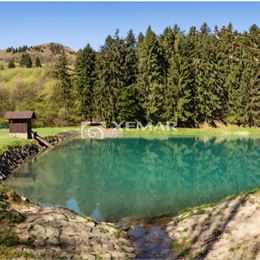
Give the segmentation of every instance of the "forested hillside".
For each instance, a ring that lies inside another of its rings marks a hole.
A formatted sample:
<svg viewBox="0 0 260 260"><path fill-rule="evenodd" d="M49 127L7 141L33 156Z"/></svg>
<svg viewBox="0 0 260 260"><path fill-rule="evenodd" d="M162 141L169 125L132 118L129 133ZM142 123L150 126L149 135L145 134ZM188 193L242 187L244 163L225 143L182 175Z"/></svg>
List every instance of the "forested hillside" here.
<svg viewBox="0 0 260 260"><path fill-rule="evenodd" d="M0 63L1 61L7 64L11 61L14 61L15 64L19 64L20 66L21 60L21 59L25 54L29 56L31 56L30 57L32 61L32 66L37 65L36 62L37 58L39 60L41 64L46 65L53 64L57 62L61 53L62 50L64 50L68 59L69 64L73 64L75 61L76 56L76 52L73 50L60 44L51 42L53 43L31 46L23 46L15 48L11 46L12 47L9 47L5 50L0 50Z"/></svg>
<svg viewBox="0 0 260 260"><path fill-rule="evenodd" d="M39 122L43 124L70 124L86 119L96 119L121 122L138 120L143 122L174 121L180 126L194 127L204 123L214 126L218 122L235 124L247 126L260 126L260 75L259 71L260 51L260 28L256 25L252 25L247 32L239 33L233 29L231 24L218 30L216 26L212 32L205 22L199 30L192 26L186 34L176 25L166 28L162 34L156 35L150 26L144 34L140 33L136 38L132 31L127 34L126 38L122 38L117 31L113 36L109 35L99 51L95 51L89 44L83 49L78 52L75 64L71 66L67 53L62 50L59 55L59 59L54 67L37 68L29 69L24 68L6 69L0 72L0 111L28 109L34 109L40 118Z"/></svg>
<svg viewBox="0 0 260 260"><path fill-rule="evenodd" d="M68 124L68 117L63 114L67 113L61 109L62 105L57 92L57 82L53 75L52 68L32 68L28 69L24 68L16 68L12 69L8 69L0 71L0 108L1 114L0 118L2 117L4 111L15 111L32 110L37 112L37 118L36 122L38 126L55 125L61 125ZM5 121L0 121L0 125ZM66 118L66 120L62 119Z"/></svg>

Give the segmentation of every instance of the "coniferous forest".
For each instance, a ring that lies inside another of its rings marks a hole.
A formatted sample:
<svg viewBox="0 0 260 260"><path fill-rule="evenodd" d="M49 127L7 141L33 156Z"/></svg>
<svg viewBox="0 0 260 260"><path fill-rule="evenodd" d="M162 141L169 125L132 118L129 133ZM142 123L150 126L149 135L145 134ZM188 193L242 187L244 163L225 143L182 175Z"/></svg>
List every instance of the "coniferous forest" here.
<svg viewBox="0 0 260 260"><path fill-rule="evenodd" d="M218 123L246 126L260 126L260 29L257 25L253 25L245 32L237 32L230 24L221 28L216 27L212 29L205 23L198 29L192 26L188 32L182 31L178 24L167 28L158 36L149 25L145 33L140 33L136 35L130 30L124 39L117 30L114 35L108 35L103 44L97 52L88 43L84 49L78 50L75 64L69 64L66 54L62 49L59 54L60 59L48 75L54 78L56 83L52 95L47 94L45 99L42 94L29 108L23 106L22 109L40 109L40 121L43 117L44 124L52 125L50 118L63 118L63 122L80 122L80 120L104 120L108 122L136 121L147 122L177 122L178 126L189 127L196 127L205 123L214 126ZM24 56L27 65L28 57Z"/></svg>
<svg viewBox="0 0 260 260"><path fill-rule="evenodd" d="M206 23L198 30L192 26L186 35L176 24L172 27L167 27L161 35L156 35L150 26L144 34L140 33L136 39L132 31L128 32L126 38L121 38L117 31L114 36L109 35L106 39L104 44L97 53L88 45L83 49L79 51L75 67L76 78L75 85L79 98L78 106L84 118L89 119L93 118L111 121L132 121L136 120L157 122L175 121L180 126L193 127L205 122L212 125L219 122L251 126L260 126L260 76L259 72L260 52L260 28L256 25L252 25L248 32L240 33L234 31L231 24L220 29L216 27L212 32ZM64 87L71 87L67 83L63 82ZM64 75L60 78L65 81Z"/></svg>

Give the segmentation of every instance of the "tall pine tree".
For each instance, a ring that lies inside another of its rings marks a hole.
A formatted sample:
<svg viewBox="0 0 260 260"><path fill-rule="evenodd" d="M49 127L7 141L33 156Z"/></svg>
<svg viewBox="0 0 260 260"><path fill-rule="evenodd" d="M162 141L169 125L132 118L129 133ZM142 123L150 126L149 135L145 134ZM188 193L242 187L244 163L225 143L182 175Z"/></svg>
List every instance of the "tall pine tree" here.
<svg viewBox="0 0 260 260"><path fill-rule="evenodd" d="M55 68L54 75L57 80L57 86L61 99L61 101L65 110L69 110L71 105L71 101L70 99L72 91L72 84L70 75L69 70L68 62L65 53L64 49L62 49L59 59L55 66Z"/></svg>
<svg viewBox="0 0 260 260"><path fill-rule="evenodd" d="M117 121L118 116L119 112L118 101L118 97L120 90L124 85L124 72L123 68L124 64L124 43L123 39L119 36L117 31L114 37L110 36L107 37L105 43L101 48L100 52L97 57L97 61L96 72L97 77L95 85L95 113L97 117L108 122Z"/></svg>
<svg viewBox="0 0 260 260"><path fill-rule="evenodd" d="M77 101L81 115L82 119L88 119L92 120L93 116L93 106L94 98L93 91L94 93L95 75L95 70L96 54L89 44L87 44L86 47L78 52L77 58L75 66L76 78Z"/></svg>
<svg viewBox="0 0 260 260"><path fill-rule="evenodd" d="M218 110L220 109L220 99L218 95L219 88L217 74L215 66L216 56L215 44L214 37L210 33L210 29L205 22L201 27L200 31L198 34L195 48L194 67L195 96L196 124L203 123L214 124L217 117Z"/></svg>
<svg viewBox="0 0 260 260"><path fill-rule="evenodd" d="M170 66L168 74L167 87L165 94L165 108L164 117L165 121L173 121L183 126L186 125L192 115L190 108L191 107L190 103L192 98L190 86L192 82L192 75L190 69L191 65L189 61L188 53L186 52L187 44L183 34L180 33L176 35L176 39L174 45L174 54L170 61Z"/></svg>
<svg viewBox="0 0 260 260"><path fill-rule="evenodd" d="M123 85L121 89L120 87L118 98L118 119L120 122L125 121L133 121L137 119L139 110L136 97L137 95L137 87L136 83L137 65L136 40L133 33L131 29L128 33L124 43L123 58Z"/></svg>
<svg viewBox="0 0 260 260"><path fill-rule="evenodd" d="M145 36L138 44L138 75L137 79L139 91L139 102L140 102L145 114L145 119L148 121L152 121L156 122L161 120L161 115L163 111L163 107L164 99L163 97L164 93L163 76L162 51L157 35L153 32L151 27L149 26L146 32Z"/></svg>

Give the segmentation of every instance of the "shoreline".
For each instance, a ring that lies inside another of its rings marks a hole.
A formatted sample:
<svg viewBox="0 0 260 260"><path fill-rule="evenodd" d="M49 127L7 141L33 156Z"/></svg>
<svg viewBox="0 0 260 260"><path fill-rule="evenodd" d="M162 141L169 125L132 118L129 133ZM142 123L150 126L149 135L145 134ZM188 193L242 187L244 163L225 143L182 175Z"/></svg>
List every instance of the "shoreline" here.
<svg viewBox="0 0 260 260"><path fill-rule="evenodd" d="M69 258L76 255L77 257L91 259L135 259L134 249L128 237L126 228L119 227L115 224L106 221L98 222L92 218L87 216L83 216L69 209L61 207L41 207L37 204L30 202L27 198L20 196L13 191L6 191L4 184L10 177L14 176L17 169L29 160L34 160L43 153L47 152L52 148L43 148L38 144L34 143L10 147L0 155L1 168L0 169L0 186L3 185L3 191L0 190L0 211L3 216L4 221L1 221L0 234L0 254L9 257L27 257L31 258L48 257L61 257ZM55 147L80 136L80 132L74 130L43 138ZM11 239L17 242L5 245L6 241ZM50 221L56 221L56 225L49 226ZM66 249L61 246L64 242L66 245ZM7 236L2 242L1 237ZM89 239L82 239L83 235ZM16 216L18 216L18 221L16 221ZM66 223L61 222L66 220Z"/></svg>
<svg viewBox="0 0 260 260"><path fill-rule="evenodd" d="M131 220L127 218L119 224L112 222L97 222L93 218L81 215L67 208L42 207L11 191L0 191L0 209L3 219L0 229L0 239L3 229L16 243L6 246L0 245L0 254L10 257L28 257L32 258L45 257L58 257L60 253L65 259L71 256L86 257L94 260L98 256L107 259L149 259L153 258L174 259L186 259L202 257L209 260L221 254L223 259L235 259L249 255L254 259L258 259L260 252L260 234L258 225L260 218L260 188L227 197L216 202L205 204L183 210L171 216L148 219ZM60 246L66 242L66 249Z"/></svg>
<svg viewBox="0 0 260 260"><path fill-rule="evenodd" d="M205 204L200 206L184 210L177 214L167 225L166 231L171 239L170 246L175 253L177 258L186 259L214 259L218 258L223 259L259 259L260 255L260 229L258 224L260 220L260 188L245 192L236 195L230 196L217 202Z"/></svg>
<svg viewBox="0 0 260 260"><path fill-rule="evenodd" d="M69 209L60 207L59 208L47 207L43 208L36 204L32 203L27 199L11 191L0 192L0 210L1 214L0 237L0 255L9 258L13 258L20 257L32 259L46 258L51 259L63 258L66 259L75 258L95 260L96 259L135 259L134 249L129 239L125 229L117 227L114 223L104 222L96 222L93 218L80 215Z"/></svg>
<svg viewBox="0 0 260 260"><path fill-rule="evenodd" d="M147 219L140 218L140 222L138 224L138 220L129 219L125 226L118 225L118 221L110 221L119 234L124 234L124 238L127 242L128 258L134 258L136 255L141 257L145 248L140 248L140 240L146 240L148 236L155 236L158 242L151 241L148 239L148 245L146 249L152 250L157 247L157 243L159 242L167 255L174 258L177 257L183 259L187 259L191 256L195 257L200 256L200 250L204 245L199 239L199 242L195 241L192 245L190 239L187 240L186 237L192 236L192 232L197 231L196 227L203 227L204 223L204 218L211 216L211 212L214 212L216 207L220 207L220 205L229 201L236 201L247 194L251 197L254 193L259 194L258 188L256 191L251 191L227 197L211 204L205 204L182 211L175 214L171 214L166 217L163 216L153 217L145 223ZM96 226L101 225L110 225L108 221L102 222L98 222L88 217L82 216L68 209L61 208L47 207L46 216L48 219L50 214L54 213L60 215L65 215L69 212L72 212L71 219L75 216L79 216L90 221L94 222ZM49 142L56 146L79 136L79 131L71 131L47 137L46 138ZM48 152L49 149L36 149L32 154L28 153L28 157L20 161L11 168L11 173L7 174L7 178L15 173L15 170L28 160L32 160L38 156L41 156L41 153ZM23 202L27 202L31 205L26 212L31 214L35 208L43 212L46 208L40 208L36 203L31 203L26 199L14 193L18 200ZM220 230L217 228L213 228L212 234L207 233L208 237L203 240L211 241L220 241L223 231L221 233L213 230ZM258 245L260 242L257 237L254 245L248 245L253 247L254 252L251 254L254 256L258 254ZM228 250L228 254L235 257L238 255L233 255L232 248L238 247L240 242L236 244L232 244ZM90 260L94 257L103 255L103 253L93 253L95 251L92 251L93 255L85 253ZM25 252L30 254L36 254L32 249L25 246ZM105 252L105 257L119 259L110 252L110 256ZM43 248L48 252L48 245L42 241L39 243L43 243ZM211 219L212 225L219 224L216 219ZM97 232L97 240L102 237L101 232ZM1 195L3 198L4 193L0 191L0 208L1 206ZM151 231L155 226L160 227L155 232ZM93 248L102 248L97 242ZM142 232L148 233L143 237L139 237ZM203 221L195 217L202 215ZM247 201L252 197L247 198L245 202L239 202L241 205ZM113 134L113 137L125 138L123 136L117 136ZM190 226L194 227L196 225L193 231L189 229ZM121 253L125 254L125 249L121 249ZM211 250L210 256L215 254L215 252ZM202 249L204 255L208 251ZM23 237L23 232L21 232L19 236ZM192 214L185 215L188 212L192 212ZM186 221L191 221L188 226ZM0 244L0 255L1 253L1 242ZM56 255L53 250L51 254ZM118 252L118 256L120 259L120 252ZM154 252L154 256L157 257L156 252ZM17 147L13 147L11 149L17 149ZM45 237L47 240L52 238ZM33 147L38 145L32 144ZM161 221L164 217L163 224ZM88 242L87 239L83 244ZM224 255L223 257L230 256L228 255ZM259 216L259 208L257 213ZM133 225L135 221L137 225ZM206 230L202 232L206 234ZM78 236L74 232L73 235ZM154 220L149 222L152 218ZM116 240L117 236L113 238ZM106 138L110 138L108 135ZM255 202L257 206L258 202ZM239 226L239 223L235 224ZM106 248L106 243L104 243L104 244ZM184 214L185 218L183 218Z"/></svg>
<svg viewBox="0 0 260 260"><path fill-rule="evenodd" d="M0 184L4 183L6 179L13 174L16 170L18 168L27 161L32 160L46 151L47 151L51 148L45 148L41 146L37 143L31 143L27 144L14 146L11 146L3 152L0 156ZM55 147L60 144L73 139L79 136L79 131L73 130L74 131L62 132L52 136L48 136L43 138Z"/></svg>

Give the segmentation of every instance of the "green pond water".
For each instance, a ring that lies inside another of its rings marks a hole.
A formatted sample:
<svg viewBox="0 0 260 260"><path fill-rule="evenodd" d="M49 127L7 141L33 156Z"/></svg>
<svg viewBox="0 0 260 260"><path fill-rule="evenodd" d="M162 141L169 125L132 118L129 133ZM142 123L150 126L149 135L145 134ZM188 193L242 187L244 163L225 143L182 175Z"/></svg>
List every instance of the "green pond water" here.
<svg viewBox="0 0 260 260"><path fill-rule="evenodd" d="M234 194L254 188L260 187L260 139L228 140L212 139L206 140L195 138L172 138L164 140L155 139L151 140L139 138L121 138L119 139L87 140L77 139L59 146L41 156L33 162L29 162L19 169L17 174L10 182L10 186L31 200L45 206L63 206L68 207L82 214L90 215L99 220L126 217L151 217L175 213L185 208L220 199L228 195Z"/></svg>

